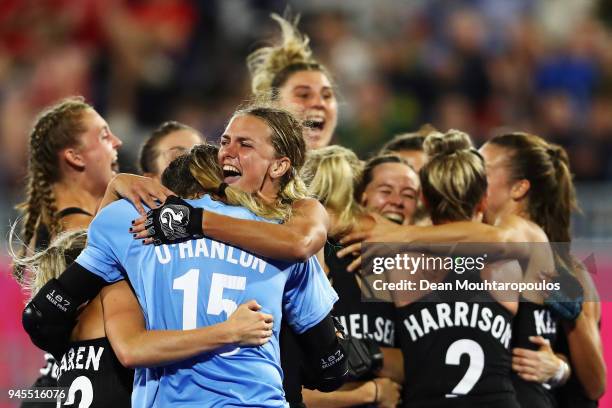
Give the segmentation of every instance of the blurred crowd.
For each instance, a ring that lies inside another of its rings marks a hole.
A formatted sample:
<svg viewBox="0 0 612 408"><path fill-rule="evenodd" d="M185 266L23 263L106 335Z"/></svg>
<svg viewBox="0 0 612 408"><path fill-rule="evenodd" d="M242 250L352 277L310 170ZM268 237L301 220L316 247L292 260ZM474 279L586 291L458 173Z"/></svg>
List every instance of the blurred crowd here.
<svg viewBox="0 0 612 408"><path fill-rule="evenodd" d="M154 127L172 118L197 128L211 141L216 141L231 111L249 95L245 55L277 34L269 12L283 13L289 3L293 12L302 14L301 30L309 35L316 57L329 67L338 88L341 109L336 141L366 157L397 133L415 130L427 122L442 130L457 128L468 132L478 144L502 129L527 130L567 147L577 181L612 181L612 24L612 2L592 0L376 0L315 0L311 1L233 0L5 0L0 1L0 192L4 197L1 211L7 211L20 198L27 161L27 139L34 117L45 106L67 95L84 95L106 119L124 143L120 156L123 171L133 171L139 145Z"/></svg>

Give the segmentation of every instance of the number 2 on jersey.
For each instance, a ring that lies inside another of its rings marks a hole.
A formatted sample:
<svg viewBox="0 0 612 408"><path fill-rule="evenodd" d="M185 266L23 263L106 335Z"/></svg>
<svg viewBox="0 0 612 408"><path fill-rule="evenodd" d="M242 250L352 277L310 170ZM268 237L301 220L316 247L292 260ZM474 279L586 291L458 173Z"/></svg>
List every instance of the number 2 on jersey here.
<svg viewBox="0 0 612 408"><path fill-rule="evenodd" d="M484 353L481 346L473 340L469 339L463 339L453 342L448 348L445 359L446 365L459 365L462 356L466 353L469 357L469 366L463 377L455 387L450 394L446 394L446 398L452 398L461 395L465 395L469 393L481 377L484 367Z"/></svg>

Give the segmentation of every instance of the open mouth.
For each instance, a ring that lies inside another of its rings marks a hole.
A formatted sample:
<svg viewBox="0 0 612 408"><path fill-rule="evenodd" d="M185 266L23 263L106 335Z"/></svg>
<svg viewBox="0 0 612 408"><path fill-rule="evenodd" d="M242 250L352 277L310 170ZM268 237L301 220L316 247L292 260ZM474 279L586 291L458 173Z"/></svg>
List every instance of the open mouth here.
<svg viewBox="0 0 612 408"><path fill-rule="evenodd" d="M401 225L402 223L403 225L404 217L402 214L397 213L388 212L382 214L384 217L393 222Z"/></svg>
<svg viewBox="0 0 612 408"><path fill-rule="evenodd" d="M111 164L111 171L114 173L118 173L119 171L119 166L118 159L115 159Z"/></svg>
<svg viewBox="0 0 612 408"><path fill-rule="evenodd" d="M222 169L223 171L224 182L228 183L226 184L231 184L239 180L242 175L242 174L239 169L234 166L225 164Z"/></svg>
<svg viewBox="0 0 612 408"><path fill-rule="evenodd" d="M303 124L306 129L318 131L322 131L325 127L325 116L323 116L319 114L311 114L307 116L306 117L306 118L303 123Z"/></svg>
<svg viewBox="0 0 612 408"><path fill-rule="evenodd" d="M321 117L308 117L303 123L304 127L315 130L321 131L324 129L325 125L325 119Z"/></svg>

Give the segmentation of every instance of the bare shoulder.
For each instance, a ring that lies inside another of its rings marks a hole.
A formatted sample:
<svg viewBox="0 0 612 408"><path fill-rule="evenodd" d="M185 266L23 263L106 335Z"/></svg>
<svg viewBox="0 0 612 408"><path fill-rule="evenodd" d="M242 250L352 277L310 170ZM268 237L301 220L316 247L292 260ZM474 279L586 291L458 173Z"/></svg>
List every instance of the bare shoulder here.
<svg viewBox="0 0 612 408"><path fill-rule="evenodd" d="M314 212L325 211L324 206L317 200L313 198L304 198L306 199L301 199L294 202L292 206L293 210L297 211L301 211L306 213L310 212Z"/></svg>
<svg viewBox="0 0 612 408"><path fill-rule="evenodd" d="M320 225L329 226L329 216L324 206L317 200L313 198L305 198L297 201L293 203L293 214L291 218L295 218L297 217L312 223L320 223Z"/></svg>

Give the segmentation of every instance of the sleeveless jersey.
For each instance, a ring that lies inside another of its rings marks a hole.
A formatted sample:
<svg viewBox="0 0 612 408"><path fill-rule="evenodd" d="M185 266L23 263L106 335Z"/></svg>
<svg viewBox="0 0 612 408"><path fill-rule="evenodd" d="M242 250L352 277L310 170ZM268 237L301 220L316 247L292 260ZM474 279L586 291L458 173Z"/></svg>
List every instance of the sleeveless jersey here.
<svg viewBox="0 0 612 408"><path fill-rule="evenodd" d="M512 348L518 347L533 350L540 348L529 340L529 336L541 336L549 340L554 351L555 349L557 326L557 322L553 317L548 308L543 305L539 305L521 298L517 314L514 319L513 324L513 331ZM517 394L517 398L522 408L551 408L556 406L553 394L548 385L524 380L513 371L512 374L512 381Z"/></svg>
<svg viewBox="0 0 612 408"><path fill-rule="evenodd" d="M349 335L357 339L366 338L374 339L382 347L396 347L395 326L396 313L394 303L374 299L366 300L375 296L368 294L369 285L363 281L361 289L357 280L362 278L358 272L352 273L347 272L346 268L353 259L350 257L338 258L337 253L342 247L337 242L328 241L325 246L325 261L329 269L329 278L340 299L334 306L334 315L339 319Z"/></svg>
<svg viewBox="0 0 612 408"><path fill-rule="evenodd" d="M50 242L50 236L48 228L45 224L41 223L38 227L36 231L35 250L41 250L47 248ZM60 219L70 215L79 214L87 215L93 217L93 215L86 211L78 207L68 207L58 212L57 215L58 219Z"/></svg>
<svg viewBox="0 0 612 408"><path fill-rule="evenodd" d="M120 408L124 407L129 408L134 374L133 370L123 367L117 358L107 338L107 337L90 340L71 342L58 364L57 380L58 386L67 388L66 397L63 401L62 407L74 407L103 408L107 407Z"/></svg>
<svg viewBox="0 0 612 408"><path fill-rule="evenodd" d="M274 315L273 337L264 346L240 348L231 347L199 355L184 361L157 368L136 370L131 404L138 407L157 406L219 406L280 407L285 405L280 364L278 336L283 313L294 332L301 333L319 323L330 311L337 297L315 257L299 264L264 259L238 248L206 238L171 245L147 246L132 238L128 231L131 221L139 216L133 206L124 199L111 204L100 211L90 226L87 246L77 260L80 265L109 282L116 281L128 276L143 310L148 330L186 330L224 322L238 305L254 298L262 307L262 311ZM191 201L192 205L222 214L244 219L263 220L244 208L229 206L206 197ZM184 221L188 213L170 209L173 221Z"/></svg>
<svg viewBox="0 0 612 408"><path fill-rule="evenodd" d="M45 363L44 367L39 370L40 375L31 388L46 387L57 387L57 379L56 375L57 369L57 363L54 357L48 353L44 353ZM50 241L49 230L45 224L40 223L36 231L34 246L37 251L43 250L47 248ZM69 215L78 214L93 216L83 209L76 207L68 207L58 212L56 216L60 219ZM21 404L21 408L56 408L56 402L25 402ZM74 261L76 255L72 256L70 250L70 255L67 255L66 264L68 265Z"/></svg>
<svg viewBox="0 0 612 408"><path fill-rule="evenodd" d="M487 292L472 292L470 299L463 301L450 301L435 292L428 293L420 301L398 308L398 333L404 358L405 370L405 382L403 388L403 402L406 407L478 407L519 408L510 379L511 361L512 314Z"/></svg>

